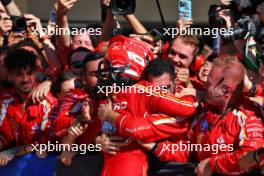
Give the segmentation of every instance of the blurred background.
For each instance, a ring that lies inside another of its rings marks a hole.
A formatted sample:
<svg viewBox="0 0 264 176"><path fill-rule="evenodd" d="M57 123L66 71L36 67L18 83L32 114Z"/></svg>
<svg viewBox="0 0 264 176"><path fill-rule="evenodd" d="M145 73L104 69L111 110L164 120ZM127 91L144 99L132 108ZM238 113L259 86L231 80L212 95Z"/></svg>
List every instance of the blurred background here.
<svg viewBox="0 0 264 176"><path fill-rule="evenodd" d="M89 23L100 23L101 19L100 4L100 0L78 0L77 4L72 9L69 14L69 19L72 24L77 24L82 25ZM40 17L43 22L46 22L49 18L49 13L46 13L53 9L53 5L56 0L14 0L24 13L32 13L37 16ZM161 23L161 19L159 13L156 2L156 0L137 0L136 15L140 21L147 26ZM207 13L210 5L215 4L218 0L192 0L193 17L195 25L205 25L208 21L208 17ZM167 24L175 24L177 19L178 10L177 9L178 0L159 0L160 4L165 20ZM121 23L124 18L120 18Z"/></svg>

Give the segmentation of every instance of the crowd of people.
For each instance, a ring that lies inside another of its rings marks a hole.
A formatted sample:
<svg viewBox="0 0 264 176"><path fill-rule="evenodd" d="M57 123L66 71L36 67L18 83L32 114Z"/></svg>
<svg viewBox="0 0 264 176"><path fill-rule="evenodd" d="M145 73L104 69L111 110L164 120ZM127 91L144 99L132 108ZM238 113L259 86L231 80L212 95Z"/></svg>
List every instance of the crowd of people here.
<svg viewBox="0 0 264 176"><path fill-rule="evenodd" d="M151 171L153 158L159 159L155 162L194 163L192 172L200 176L223 175L264 174L264 130L263 126L264 78L264 2L251 0L245 1L219 0L218 4L211 6L208 15L211 28L233 29L233 34L219 35L216 39L192 34L176 35L172 38L164 37L161 31L146 29L133 13L123 14L133 33L127 35L120 33L121 26L117 19L117 14L113 12L111 0L100 0L104 18L102 28L94 28L90 25L71 36L68 14L78 1L74 0L57 0L54 5L55 20L51 18L46 27L42 26L40 19L32 14L22 14L13 0L1 0L0 13L0 141L0 175L18 175L38 173L48 168L53 168L51 173L55 172L56 164L56 175L82 175L78 168L83 167L85 174L109 176L132 176L159 175ZM173 27L184 31L193 26L193 19L180 18ZM28 173L21 169L26 156L32 156L28 160L32 159ZM58 146L64 144L64 149L42 148L42 144ZM85 160L81 155L84 151L75 148L85 144L87 152ZM56 29L65 29L57 35Z"/></svg>

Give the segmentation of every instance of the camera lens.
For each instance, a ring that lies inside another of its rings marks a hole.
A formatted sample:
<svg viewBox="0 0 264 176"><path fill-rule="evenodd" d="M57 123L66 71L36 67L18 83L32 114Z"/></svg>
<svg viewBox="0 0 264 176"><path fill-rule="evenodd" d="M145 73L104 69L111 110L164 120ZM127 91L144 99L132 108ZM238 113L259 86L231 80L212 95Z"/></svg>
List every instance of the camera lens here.
<svg viewBox="0 0 264 176"><path fill-rule="evenodd" d="M180 7L185 7L185 3L184 2L180 2Z"/></svg>
<svg viewBox="0 0 264 176"><path fill-rule="evenodd" d="M130 4L128 0L121 0L117 1L117 7L121 10L125 10L129 8Z"/></svg>
<svg viewBox="0 0 264 176"><path fill-rule="evenodd" d="M227 33L223 36L225 41L228 42L232 42L236 40L244 38L244 29L240 28L241 27L238 27L234 28L233 34L229 34Z"/></svg>
<svg viewBox="0 0 264 176"><path fill-rule="evenodd" d="M111 9L113 14L116 15L124 15L133 14L135 12L136 4L136 0L111 0Z"/></svg>

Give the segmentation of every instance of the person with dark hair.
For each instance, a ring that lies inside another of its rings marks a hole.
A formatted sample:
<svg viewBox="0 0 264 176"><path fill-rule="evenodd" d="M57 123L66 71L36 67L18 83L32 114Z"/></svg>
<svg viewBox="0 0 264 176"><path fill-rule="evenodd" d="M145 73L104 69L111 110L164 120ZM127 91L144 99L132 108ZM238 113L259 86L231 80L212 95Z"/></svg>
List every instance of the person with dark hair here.
<svg viewBox="0 0 264 176"><path fill-rule="evenodd" d="M169 90L169 92L174 93L175 91L175 86L174 82L175 78L175 70L173 64L170 60L165 60L161 58L158 58L150 62L149 63L144 70L142 76L141 80L147 80L161 86L166 86ZM156 79L159 78L159 80Z"/></svg>
<svg viewBox="0 0 264 176"><path fill-rule="evenodd" d="M75 104L74 102L80 101L81 102L85 101L88 97L93 100L97 95L95 91L98 80L98 65L100 61L104 58L104 54L100 53L88 53L85 57L81 64L84 69L84 78L83 83L79 76L77 76L74 72L68 71L60 74L57 79L56 83L52 87L56 94L59 94L60 103L63 110L60 110L60 114L56 120L55 124L56 128L55 127L55 132L58 136L62 137L67 134L67 129L72 126L76 118L70 112L72 108L79 112L81 105L76 109L74 108ZM52 81L48 80L40 84L48 84L47 88L48 92L51 88ZM63 103L68 105L64 107ZM80 48L80 50L84 50ZM74 88L71 90L69 89Z"/></svg>
<svg viewBox="0 0 264 176"><path fill-rule="evenodd" d="M57 93L57 97L63 97L65 94L73 89L77 88L81 88L80 87L76 87L76 82L79 82L76 80L79 80L78 75L70 71L65 71L67 72L60 73L57 77L56 82L52 88L53 92L55 92L56 95Z"/></svg>
<svg viewBox="0 0 264 176"><path fill-rule="evenodd" d="M9 79L14 87L13 89L4 91L0 94L1 112L0 139L0 150L1 152L0 165L5 165L18 153L21 148L17 148L10 153L9 148L24 145L29 145L35 142L41 142L45 143L49 139L53 138L48 131L52 130L53 121L53 117L50 116L51 112L55 112L57 101L50 93L39 103L33 104L31 100L31 93L37 84L36 79L36 62L37 56L33 53L23 49L14 49L7 53L5 63ZM11 153L12 157L9 157ZM3 151L4 149L8 150Z"/></svg>
<svg viewBox="0 0 264 176"><path fill-rule="evenodd" d="M98 75L99 77L98 71L98 67L100 62L105 58L105 54L101 53L89 53L85 58L83 62L84 70L84 77L86 85L90 95L93 97L97 97L95 90L96 90L96 86L98 83Z"/></svg>
<svg viewBox="0 0 264 176"><path fill-rule="evenodd" d="M84 82L83 89L76 89L71 91L62 97L60 114L56 120L55 125L55 129L56 135L62 138L62 142L65 144L73 144L75 141L79 144L84 143L83 140L87 143L92 143L100 129L101 121L97 118L95 113L99 103L96 98L97 96L95 90L98 83L98 66L100 61L102 61L105 55L101 53L95 53L93 52L86 55L82 63L84 71ZM102 162L99 154L95 152L91 153L84 157L78 157L76 152L66 151L61 153L60 159L59 166L57 170L57 175L71 175L77 173L69 168L75 168L75 165L81 160L85 160L86 162L90 162L97 161L97 167L92 166L90 167L86 167L87 170L94 175L99 175ZM92 121L88 124L86 124L88 119L84 114L88 110L86 104L89 105L88 112L91 119L92 116ZM77 138L73 133L78 133L80 136L80 131L84 131L86 130L85 134L84 134L77 139ZM76 156L75 164L73 164L72 158ZM79 125L81 120L85 125ZM66 165L67 167L63 166Z"/></svg>
<svg viewBox="0 0 264 176"><path fill-rule="evenodd" d="M132 137L143 142L155 141L167 138L172 137L179 139L186 133L190 126L192 120L185 120L179 116L179 118L161 113L157 114L149 114L143 117L132 116L125 113L125 115L122 121L122 125L118 126L119 133L122 135ZM173 64L170 60L166 60L159 58L151 61L146 67L143 72L142 79L151 82L154 86L158 86L161 88L162 92L175 93L174 82L175 77ZM100 136L96 141L101 144L104 151L111 154L118 152L118 145L109 138ZM116 116L122 116L120 113L113 111L111 106L106 105L98 110L99 117L102 117L99 115L107 115L109 118L114 118ZM111 141L111 146L111 147L105 144L107 140ZM187 100L187 96L185 97L180 97ZM110 115L114 115L113 117ZM142 129L142 125L144 128Z"/></svg>
<svg viewBox="0 0 264 176"><path fill-rule="evenodd" d="M5 64L8 72L14 73L13 72L13 71L17 71L22 72L20 71L28 69L32 72L34 72L36 69L36 63L37 57L33 52L27 51L24 49L14 49L16 50L11 50L7 55L5 60Z"/></svg>
<svg viewBox="0 0 264 176"><path fill-rule="evenodd" d="M39 43L39 41L34 40L31 38L26 38L26 39L19 42L9 47L16 49L17 49L21 48L32 52L38 57L37 59L37 63L38 71L42 72L44 74L51 76L55 76L60 72L62 67L55 51L55 47L54 49L53 46L48 46L48 45L43 43Z"/></svg>

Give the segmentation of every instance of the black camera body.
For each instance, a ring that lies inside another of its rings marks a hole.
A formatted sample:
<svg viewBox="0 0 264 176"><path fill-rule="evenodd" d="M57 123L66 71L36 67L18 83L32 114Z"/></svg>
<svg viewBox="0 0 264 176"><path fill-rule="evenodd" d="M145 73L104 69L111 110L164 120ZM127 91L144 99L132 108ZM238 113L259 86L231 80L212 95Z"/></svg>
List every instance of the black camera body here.
<svg viewBox="0 0 264 176"><path fill-rule="evenodd" d="M116 15L124 15L133 14L135 12L136 6L136 0L112 0L110 6L111 4L111 9L113 14Z"/></svg>
<svg viewBox="0 0 264 176"><path fill-rule="evenodd" d="M234 27L233 34L230 34L228 33L223 36L225 41L228 42L232 42L236 40L243 39L248 35L247 37L251 36L255 36L256 32L256 26L253 20L248 16L243 16L242 18L237 21L237 25L238 24L235 28Z"/></svg>
<svg viewBox="0 0 264 176"><path fill-rule="evenodd" d="M10 19L12 22L12 31L15 32L19 32L26 31L27 29L27 24L25 18L20 16L11 16Z"/></svg>
<svg viewBox="0 0 264 176"><path fill-rule="evenodd" d="M237 7L241 13L249 15L252 14L256 14L256 10L257 6L263 2L263 0L232 0L232 2L234 2L237 6Z"/></svg>
<svg viewBox="0 0 264 176"><path fill-rule="evenodd" d="M246 37L254 36L255 41L261 44L264 44L264 24L262 23L258 25L248 16L244 16L239 20L237 22L238 25L234 28L233 33L234 34L225 34L223 37L226 42L232 42L239 39L243 39Z"/></svg>

